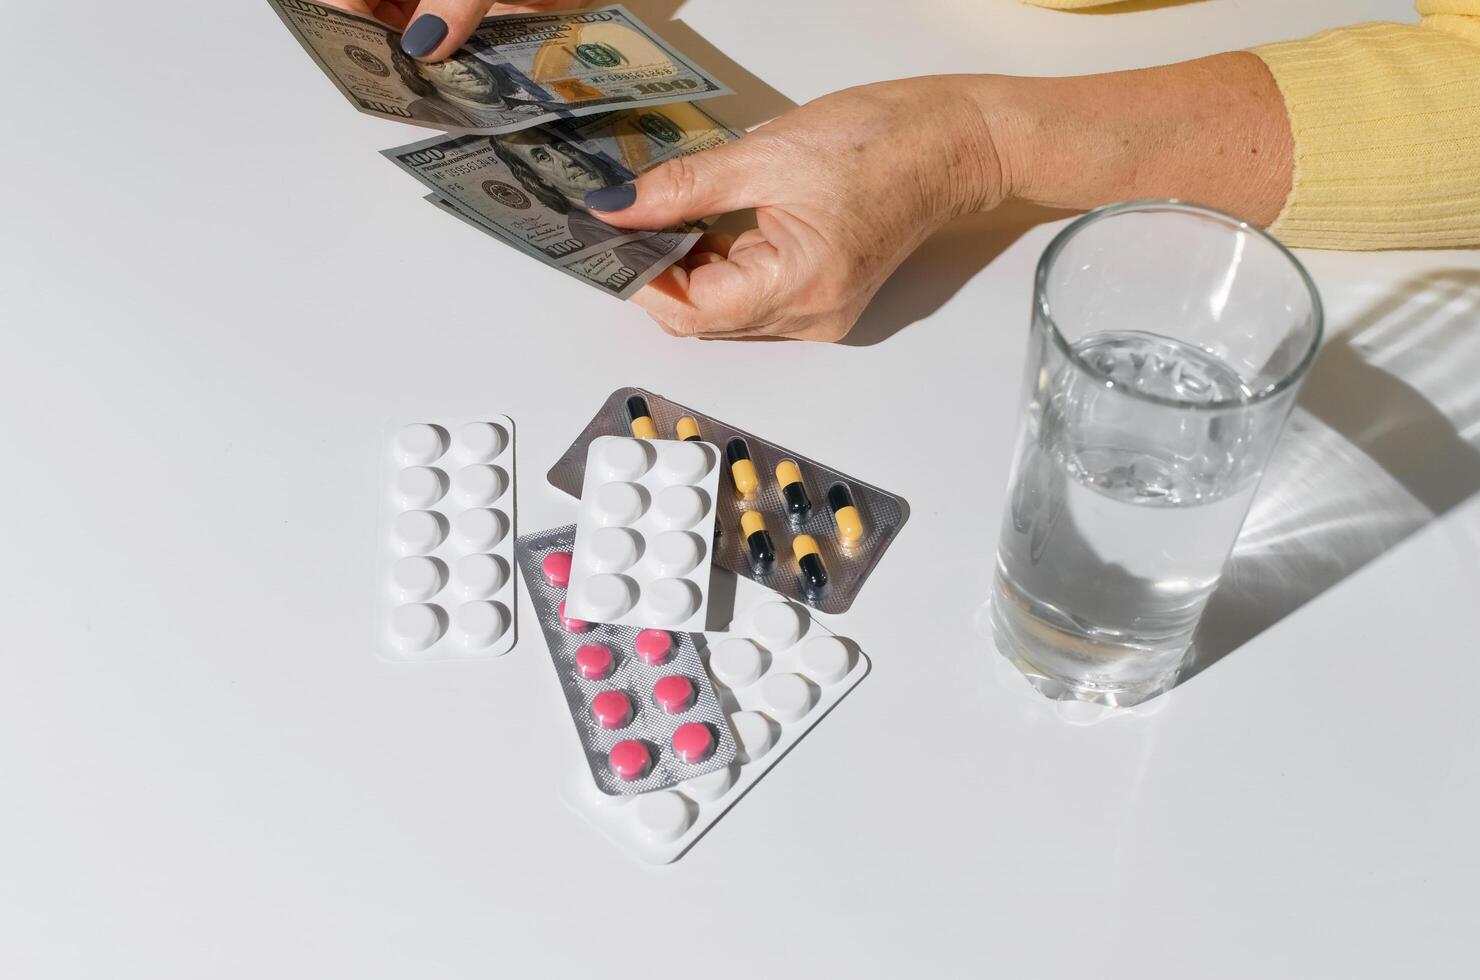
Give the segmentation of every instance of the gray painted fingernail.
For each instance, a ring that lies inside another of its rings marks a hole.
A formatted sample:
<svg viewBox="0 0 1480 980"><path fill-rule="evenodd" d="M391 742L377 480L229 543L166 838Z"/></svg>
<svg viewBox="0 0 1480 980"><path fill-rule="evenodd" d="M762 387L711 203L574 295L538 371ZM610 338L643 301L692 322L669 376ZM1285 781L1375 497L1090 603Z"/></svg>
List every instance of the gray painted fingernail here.
<svg viewBox="0 0 1480 980"><path fill-rule="evenodd" d="M431 14L425 14L415 20L402 35L401 46L405 53L414 58L425 56L434 50L444 39L448 32L448 25L441 17Z"/></svg>
<svg viewBox="0 0 1480 980"><path fill-rule="evenodd" d="M636 200L636 187L631 182L599 189L588 192L583 199L586 207L592 210L610 212L623 210L631 206Z"/></svg>

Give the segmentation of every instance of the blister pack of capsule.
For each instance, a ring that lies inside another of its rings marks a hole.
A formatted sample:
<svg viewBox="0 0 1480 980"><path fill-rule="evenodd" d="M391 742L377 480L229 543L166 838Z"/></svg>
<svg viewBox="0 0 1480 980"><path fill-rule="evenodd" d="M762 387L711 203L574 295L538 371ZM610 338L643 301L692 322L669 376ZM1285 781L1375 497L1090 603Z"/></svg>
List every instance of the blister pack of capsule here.
<svg viewBox="0 0 1480 980"><path fill-rule="evenodd" d="M616 390L548 473L550 484L578 498L583 492L588 447L597 438L613 435L709 442L719 447L725 474L716 500L720 534L714 545L714 563L825 613L846 612L906 520L909 512L904 499L772 442L643 389L627 388Z"/></svg>
<svg viewBox="0 0 1480 980"><path fill-rule="evenodd" d="M622 436L601 436L589 444L566 602L568 615L595 622L694 631L704 629L709 589L716 495L719 482L718 452L714 446L698 441L648 440Z"/></svg>
<svg viewBox="0 0 1480 980"><path fill-rule="evenodd" d="M658 790L730 765L737 747L716 692L689 632L587 622L571 616L566 608L576 538L574 525L520 536L515 552L596 788L601 794L626 796Z"/></svg>
<svg viewBox="0 0 1480 980"><path fill-rule="evenodd" d="M514 512L514 427L508 416L492 415L473 418L413 422L392 427L383 450L381 520L379 533L377 655L382 659L400 662L477 659L504 655L516 642L516 588L513 570Z"/></svg>
<svg viewBox="0 0 1480 980"><path fill-rule="evenodd" d="M630 854L645 862L664 865L679 858L870 671L869 659L850 641L838 637L814 620L802 605L767 595L736 619L735 632L705 637L704 662L715 680L723 708L740 746L735 763L665 789L635 797L611 798L594 791L583 771L573 772L561 788L567 803Z"/></svg>

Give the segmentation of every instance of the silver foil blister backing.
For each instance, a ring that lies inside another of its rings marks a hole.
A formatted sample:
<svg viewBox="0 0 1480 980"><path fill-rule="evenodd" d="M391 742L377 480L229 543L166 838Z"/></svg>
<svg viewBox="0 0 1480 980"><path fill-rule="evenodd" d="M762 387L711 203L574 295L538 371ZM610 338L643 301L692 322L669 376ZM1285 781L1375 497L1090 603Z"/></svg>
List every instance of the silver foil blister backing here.
<svg viewBox="0 0 1480 980"><path fill-rule="evenodd" d="M736 744L710 677L689 632L670 630L674 650L669 660L656 666L645 663L633 652L641 627L595 624L584 633L566 631L557 609L567 590L550 585L543 575L543 561L552 552L574 552L574 524L519 536L514 553L547 643L553 665L597 788L609 795L634 795L672 786L686 779L728 766L736 758ZM619 778L609 767L609 752L617 742L634 738L646 743L654 761L647 777L629 781ZM700 763L686 763L674 753L671 742L675 729L691 721L707 724L715 741L714 753ZM635 713L631 723L620 729L606 729L597 724L590 709L592 699L603 690L621 690L629 696ZM653 685L663 677L676 674L686 676L695 687L696 703L685 712L670 715L657 706L652 694ZM612 650L617 660L613 674L602 681L582 678L575 666L576 651L586 643L601 643Z"/></svg>
<svg viewBox="0 0 1480 980"><path fill-rule="evenodd" d="M634 394L644 397L661 439L676 438L676 422L685 415L697 420L703 440L719 446L724 472L716 511L720 534L715 544L714 563L827 614L847 612L865 582L909 516L905 499L739 428L644 389L628 387L615 390L546 476L553 487L580 498L588 446L593 439L605 435L632 435L625 401ZM864 539L849 552L843 551L826 497L828 488L839 482L846 484L865 525ZM775 546L776 561L770 574L758 574L751 564L740 526L740 515L747 510L760 510ZM792 541L797 534L810 534L817 542L830 581L821 596L811 597L802 586L792 551ZM801 523L790 523L782 494L774 476L776 465L787 458L798 463L812 507ZM735 490L725 457L726 445L736 435L745 439L760 479L760 489L752 500L742 500Z"/></svg>

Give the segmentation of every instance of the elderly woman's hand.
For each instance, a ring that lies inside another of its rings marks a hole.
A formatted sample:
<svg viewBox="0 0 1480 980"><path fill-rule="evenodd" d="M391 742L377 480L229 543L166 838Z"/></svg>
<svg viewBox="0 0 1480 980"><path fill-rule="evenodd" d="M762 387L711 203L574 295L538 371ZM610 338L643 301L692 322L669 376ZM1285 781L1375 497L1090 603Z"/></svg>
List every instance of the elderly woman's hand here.
<svg viewBox="0 0 1480 980"><path fill-rule="evenodd" d="M733 210L755 208L757 227L731 240L707 235L693 254L633 297L671 334L732 338L764 335L830 341L845 335L881 284L916 246L955 214L995 207L1003 195L1001 168L970 79L941 76L880 83L831 94L792 111L734 143L687 158L677 158L627 184L590 193L585 202L605 220L622 227L657 228Z"/></svg>
<svg viewBox="0 0 1480 980"><path fill-rule="evenodd" d="M580 7L585 0L528 0L522 3L491 3L487 0L324 0L327 4L365 16L373 17L402 32L402 46L406 54L423 61L439 61L448 57L465 42L484 16L523 12L543 12Z"/></svg>
<svg viewBox="0 0 1480 980"><path fill-rule="evenodd" d="M732 338L763 335L834 341L846 334L883 281L924 238L956 213L989 209L1011 197L1057 208L1084 209L1126 199L1178 197L1217 207L1261 224L1275 220L1292 185L1293 136L1282 96L1264 63L1251 53L1227 53L1176 65L1079 78L1017 78L1001 76L941 76L882 83L838 92L796 109L730 145L667 162L628 184L588 193L585 204L613 225L654 229L731 210L755 208L758 227L731 241L713 237L634 297L672 334Z"/></svg>

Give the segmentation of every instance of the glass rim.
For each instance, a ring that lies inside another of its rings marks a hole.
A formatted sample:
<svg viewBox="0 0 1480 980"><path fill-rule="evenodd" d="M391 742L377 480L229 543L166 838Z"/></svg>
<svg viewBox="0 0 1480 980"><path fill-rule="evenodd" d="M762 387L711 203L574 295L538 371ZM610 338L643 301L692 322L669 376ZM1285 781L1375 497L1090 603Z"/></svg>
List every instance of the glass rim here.
<svg viewBox="0 0 1480 980"><path fill-rule="evenodd" d="M1078 217L1056 235L1037 262L1034 285L1034 305L1056 346L1075 367L1103 382L1110 388L1131 398L1154 404L1194 411L1213 411L1252 407L1278 395L1299 382L1308 371L1318 352L1324 331L1324 312L1318 290L1303 264L1285 245L1262 229L1224 211L1175 199L1143 199L1104 206ZM1046 286L1048 274L1069 240L1087 226L1127 212L1169 211L1212 219L1230 229L1254 234L1270 244L1288 261L1305 287L1311 303L1310 316L1314 329L1309 346L1297 364L1276 381L1246 398L1194 403L1144 392L1127 386L1121 381L1107 377L1090 366L1075 352L1061 331L1049 303Z"/></svg>

